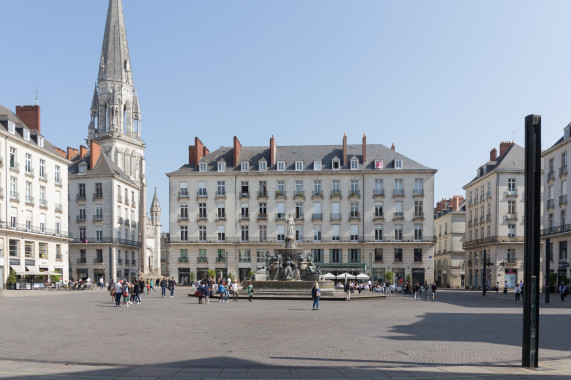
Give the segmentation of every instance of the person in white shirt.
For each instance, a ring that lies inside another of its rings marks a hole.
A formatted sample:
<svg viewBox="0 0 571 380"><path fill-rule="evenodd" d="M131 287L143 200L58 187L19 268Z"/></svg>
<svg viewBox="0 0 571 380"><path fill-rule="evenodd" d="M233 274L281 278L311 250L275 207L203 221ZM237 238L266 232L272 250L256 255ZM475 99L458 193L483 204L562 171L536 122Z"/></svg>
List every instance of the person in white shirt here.
<svg viewBox="0 0 571 380"><path fill-rule="evenodd" d="M238 284L235 282L231 284L231 288L233 293L233 301L236 302L238 301Z"/></svg>
<svg viewBox="0 0 571 380"><path fill-rule="evenodd" d="M115 297L116 307L120 307L121 306L121 302L122 290L123 289L122 285L122 281L121 280L116 283L115 284Z"/></svg>

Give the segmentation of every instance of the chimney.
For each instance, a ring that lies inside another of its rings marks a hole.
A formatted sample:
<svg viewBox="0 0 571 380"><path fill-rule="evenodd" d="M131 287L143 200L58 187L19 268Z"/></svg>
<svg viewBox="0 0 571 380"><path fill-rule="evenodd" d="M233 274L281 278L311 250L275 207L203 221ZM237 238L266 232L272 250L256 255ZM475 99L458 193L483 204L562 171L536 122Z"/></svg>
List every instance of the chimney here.
<svg viewBox="0 0 571 380"><path fill-rule="evenodd" d="M395 145L396 144L392 143L391 150L394 151L395 151Z"/></svg>
<svg viewBox="0 0 571 380"><path fill-rule="evenodd" d="M67 153L66 157L69 161L70 160L78 154L79 152L78 150L71 147L67 147Z"/></svg>
<svg viewBox="0 0 571 380"><path fill-rule="evenodd" d="M276 154L277 148L274 136L272 134L272 137L270 139L270 166L275 166L276 164Z"/></svg>
<svg viewBox="0 0 571 380"><path fill-rule="evenodd" d="M82 158L86 155L88 150L86 146L81 145L80 148L79 153L80 151L80 158Z"/></svg>
<svg viewBox="0 0 571 380"><path fill-rule="evenodd" d="M100 145L96 142L92 140L90 140L90 169L93 169L100 156L101 150Z"/></svg>
<svg viewBox="0 0 571 380"><path fill-rule="evenodd" d="M343 161L342 165L344 166L348 165L347 158L347 139L346 132L343 137Z"/></svg>
<svg viewBox="0 0 571 380"><path fill-rule="evenodd" d="M207 147L203 147L203 157L208 155L210 152L208 148Z"/></svg>
<svg viewBox="0 0 571 380"><path fill-rule="evenodd" d="M234 167L238 166L239 164L239 160L241 144L236 136L234 136L233 141L233 163Z"/></svg>
<svg viewBox="0 0 571 380"><path fill-rule="evenodd" d="M500 145L500 156L502 156L510 147L514 145L514 142L501 142Z"/></svg>
<svg viewBox="0 0 571 380"><path fill-rule="evenodd" d="M36 130L40 133L40 105L26 105L24 106L16 106L16 116L30 129Z"/></svg>
<svg viewBox="0 0 571 380"><path fill-rule="evenodd" d="M367 161L366 156L366 134L363 135L362 144L362 164L366 164Z"/></svg>
<svg viewBox="0 0 571 380"><path fill-rule="evenodd" d="M54 147L57 152L64 158L68 157L67 156L67 155L66 151L63 150L57 147Z"/></svg>
<svg viewBox="0 0 571 380"><path fill-rule="evenodd" d="M196 163L196 152L195 146L191 146L193 145L189 146L189 164L192 168L193 165L194 167Z"/></svg>
<svg viewBox="0 0 571 380"><path fill-rule="evenodd" d="M204 146L200 139L197 137L195 137L195 150L194 148L195 156L195 167L198 167L200 161L204 155Z"/></svg>
<svg viewBox="0 0 571 380"><path fill-rule="evenodd" d="M496 161L497 159L497 152L496 148L493 148L490 152L490 161Z"/></svg>

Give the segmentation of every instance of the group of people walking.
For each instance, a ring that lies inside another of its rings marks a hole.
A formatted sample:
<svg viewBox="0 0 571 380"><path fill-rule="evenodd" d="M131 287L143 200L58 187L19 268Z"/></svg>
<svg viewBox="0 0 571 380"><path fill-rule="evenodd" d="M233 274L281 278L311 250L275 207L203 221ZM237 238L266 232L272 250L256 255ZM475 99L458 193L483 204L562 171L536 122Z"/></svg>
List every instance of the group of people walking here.
<svg viewBox="0 0 571 380"><path fill-rule="evenodd" d="M200 281L195 283L196 291L194 294L198 299L198 304L209 304L211 298L218 294L220 298L218 302L225 303L229 302L231 293L233 302L238 302L239 290L242 286L237 282L229 278L226 280L220 278L218 282L214 282L210 276ZM250 281L246 290L249 302L252 302L254 291L252 283Z"/></svg>
<svg viewBox="0 0 571 380"><path fill-rule="evenodd" d="M176 283L173 276L170 281L166 278L154 280L149 279L145 280L143 279L137 280L133 278L130 282L126 279L121 279L117 281L113 279L107 284L107 288L110 293L111 298L116 307L128 307L133 304L142 304L141 295L148 294L155 291L155 286L161 286L163 299L165 298L167 288L170 292L170 297L174 297L174 290Z"/></svg>

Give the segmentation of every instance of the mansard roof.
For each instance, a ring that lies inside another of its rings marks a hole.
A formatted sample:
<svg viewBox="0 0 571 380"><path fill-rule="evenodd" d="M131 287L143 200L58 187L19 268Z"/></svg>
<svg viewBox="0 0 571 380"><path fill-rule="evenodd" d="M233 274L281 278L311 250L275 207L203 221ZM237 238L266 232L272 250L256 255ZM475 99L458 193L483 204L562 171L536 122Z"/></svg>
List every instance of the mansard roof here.
<svg viewBox="0 0 571 380"><path fill-rule="evenodd" d="M478 174L467 184L463 188L465 189L478 179L493 171L497 172L500 171L505 171L509 172L520 171L523 173L525 168L525 152L524 148L514 143L513 145L508 148L503 154L498 157L496 161L489 161L478 169Z"/></svg>
<svg viewBox="0 0 571 380"><path fill-rule="evenodd" d="M102 177L107 176L115 176L120 178L136 188L140 186L134 181L105 154L101 153L93 168L89 168L89 164L91 155L89 151L82 159L78 153L72 160L72 164L69 168L69 176L73 175L98 176ZM83 164L87 166L87 169L85 173L79 173L79 166Z"/></svg>

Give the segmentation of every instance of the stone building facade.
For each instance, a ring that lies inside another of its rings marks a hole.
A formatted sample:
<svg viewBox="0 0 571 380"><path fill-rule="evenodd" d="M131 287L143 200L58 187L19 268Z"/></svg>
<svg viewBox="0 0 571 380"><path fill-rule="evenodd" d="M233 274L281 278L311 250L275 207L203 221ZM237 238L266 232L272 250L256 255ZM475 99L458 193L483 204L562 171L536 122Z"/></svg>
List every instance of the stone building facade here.
<svg viewBox="0 0 571 380"><path fill-rule="evenodd" d="M432 216L424 209L431 210L434 199L434 171L397 152L380 144L367 144L365 135L361 144L348 144L345 135L341 145L278 146L273 136L268 146L242 146L235 136L231 147L223 147L211 152L196 137L195 144L189 147L189 162L176 171L169 173L169 274L185 284L192 275L200 279L209 268L215 270L218 277L231 273L242 280L264 263L268 254L283 245L287 217L290 213L295 219L296 237L301 248L313 254L314 260L324 273L361 272L370 273L373 280L384 280L386 271L394 272L399 280L410 274L420 281L433 281L433 254L435 241Z"/></svg>
<svg viewBox="0 0 571 380"><path fill-rule="evenodd" d="M436 237L435 256L435 281L439 287L456 288L464 288L465 284L465 252L462 246L465 238L466 212L466 203L463 196L455 196L449 199L443 199L437 203L434 212L434 225Z"/></svg>
<svg viewBox="0 0 571 380"><path fill-rule="evenodd" d="M65 152L53 146L43 135L40 128L40 106L17 106L15 114L0 105L0 290L4 287L12 268L19 279L34 275L38 283L43 284L45 277L42 273L61 274L64 280L68 280L68 245L69 241L67 211L68 213L67 173L70 162L65 157Z"/></svg>

